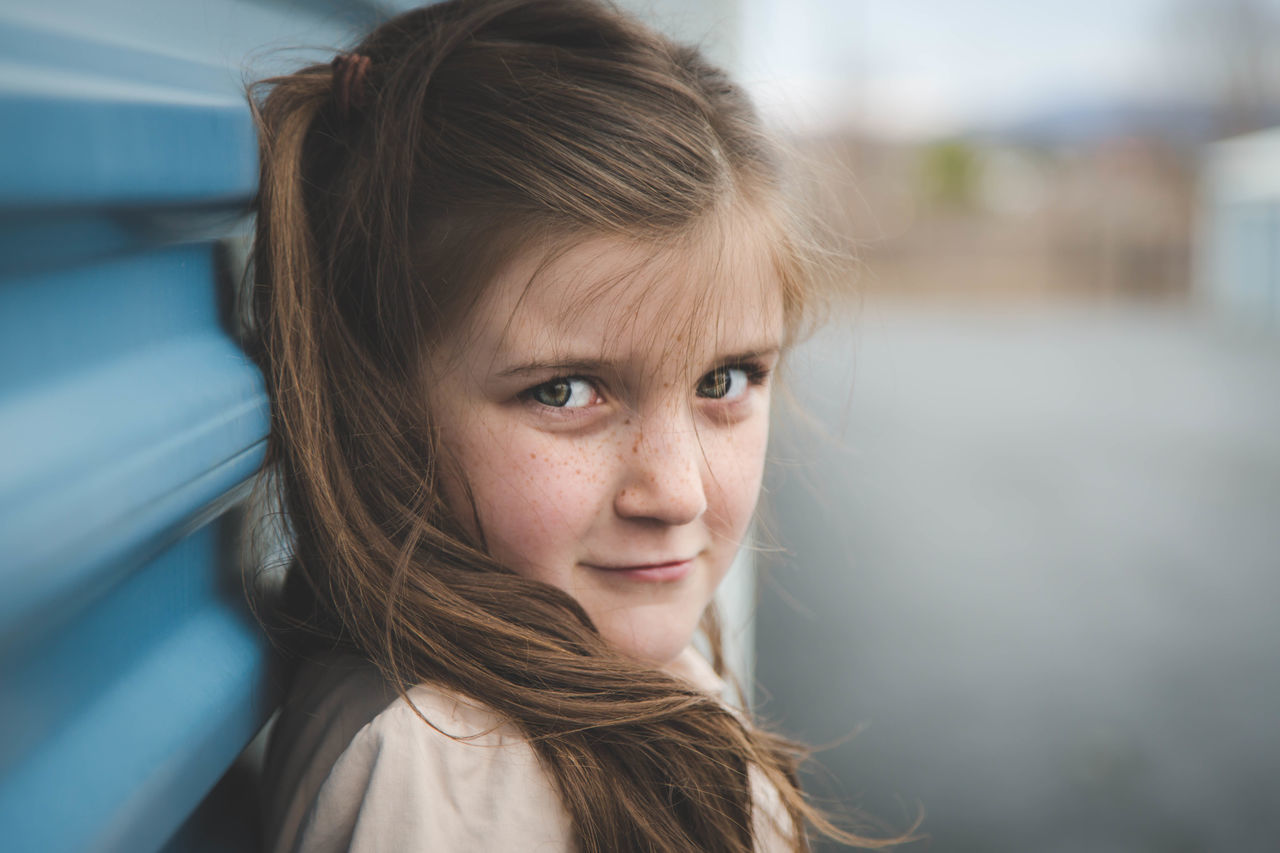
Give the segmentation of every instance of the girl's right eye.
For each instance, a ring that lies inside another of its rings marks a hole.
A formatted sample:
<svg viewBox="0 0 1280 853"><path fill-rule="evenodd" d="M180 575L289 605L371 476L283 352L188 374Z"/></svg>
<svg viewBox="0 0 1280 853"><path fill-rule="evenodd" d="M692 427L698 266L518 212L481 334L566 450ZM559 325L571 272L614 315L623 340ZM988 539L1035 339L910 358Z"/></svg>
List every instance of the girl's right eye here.
<svg viewBox="0 0 1280 853"><path fill-rule="evenodd" d="M596 401L595 389L589 380L581 377L560 377L530 388L526 393L528 399L545 406L562 409L584 408Z"/></svg>

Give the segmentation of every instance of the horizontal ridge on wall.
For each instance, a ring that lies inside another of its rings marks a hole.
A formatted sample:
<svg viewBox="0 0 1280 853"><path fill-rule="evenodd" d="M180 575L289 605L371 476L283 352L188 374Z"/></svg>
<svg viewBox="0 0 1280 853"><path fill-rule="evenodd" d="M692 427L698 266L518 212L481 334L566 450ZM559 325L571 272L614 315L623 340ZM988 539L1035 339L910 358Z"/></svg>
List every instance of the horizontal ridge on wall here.
<svg viewBox="0 0 1280 853"><path fill-rule="evenodd" d="M35 206L245 203L252 194L256 179L256 144L250 114L229 70L194 62L179 57L9 22L0 29L0 109L6 117L5 157L0 158L0 202L6 212Z"/></svg>
<svg viewBox="0 0 1280 853"><path fill-rule="evenodd" d="M0 111L6 131L0 139L0 277L6 278L47 269L66 267L149 247L215 237L233 231L250 204L257 178L256 137L241 82L231 69L193 61L168 53L33 25L0 16Z"/></svg>
<svg viewBox="0 0 1280 853"><path fill-rule="evenodd" d="M264 639L244 609L242 590L225 577L224 565L237 532L224 516L178 542L120 584L72 623L22 638L20 658L8 662L0 707L6 730L0 740L0 825L5 827L6 849L56 851L158 849L193 809L260 726L277 698Z"/></svg>
<svg viewBox="0 0 1280 853"><path fill-rule="evenodd" d="M208 245L162 249L159 258L139 256L93 269L93 275L59 276L60 280L0 284L0 310L5 318L25 316L23 327L12 329L1 349L10 368L32 361L30 370L4 376L0 388L0 433L10 451L0 461L0 546L7 557L0 567L0 641L56 606L63 608L100 592L148 550L161 546L181 524L252 474L260 462L268 415L260 375L220 326ZM65 304L114 296L119 315L103 329ZM59 329L59 320L80 321L80 328ZM148 281L147 272L160 273L159 280Z"/></svg>

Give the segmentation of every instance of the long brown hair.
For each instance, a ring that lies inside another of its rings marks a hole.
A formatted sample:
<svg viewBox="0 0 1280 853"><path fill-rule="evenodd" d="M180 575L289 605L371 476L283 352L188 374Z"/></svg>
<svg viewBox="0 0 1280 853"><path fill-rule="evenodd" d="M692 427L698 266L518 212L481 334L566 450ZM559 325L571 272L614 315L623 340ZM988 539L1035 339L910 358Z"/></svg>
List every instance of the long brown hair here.
<svg viewBox="0 0 1280 853"><path fill-rule="evenodd" d="M267 466L286 512L293 549L285 605L292 629L362 651L402 690L428 681L476 698L523 729L562 796L582 851L748 851L753 848L753 777L762 777L780 794L782 835L807 850L806 823L850 844L885 845L836 829L802 798L794 776L800 750L671 676L625 657L604 642L585 612L569 595L498 565L450 514L439 493L440 450L422 389L422 368L433 349L464 319L499 266L538 236L623 235L662 244L733 201L768 211L789 324L796 328L811 300L805 250L782 205L777 165L744 94L693 49L676 46L611 9L588 0L453 0L406 13L378 27L355 50L363 67L316 65L257 84L252 98L261 133L261 173L250 319L252 345L266 375L273 411ZM711 617L704 624L716 646L719 634Z"/></svg>

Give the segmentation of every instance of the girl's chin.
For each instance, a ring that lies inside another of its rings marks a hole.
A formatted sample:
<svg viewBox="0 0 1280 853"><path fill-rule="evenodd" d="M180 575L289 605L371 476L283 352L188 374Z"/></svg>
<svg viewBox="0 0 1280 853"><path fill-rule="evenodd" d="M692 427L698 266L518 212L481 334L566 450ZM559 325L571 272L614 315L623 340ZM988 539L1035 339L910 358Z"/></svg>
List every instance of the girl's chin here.
<svg viewBox="0 0 1280 853"><path fill-rule="evenodd" d="M609 642L626 656L644 664L669 671L673 671L673 667L678 667L687 650L691 650L692 631L677 633L667 631L661 636L645 637L633 631L611 631L606 627L601 631Z"/></svg>

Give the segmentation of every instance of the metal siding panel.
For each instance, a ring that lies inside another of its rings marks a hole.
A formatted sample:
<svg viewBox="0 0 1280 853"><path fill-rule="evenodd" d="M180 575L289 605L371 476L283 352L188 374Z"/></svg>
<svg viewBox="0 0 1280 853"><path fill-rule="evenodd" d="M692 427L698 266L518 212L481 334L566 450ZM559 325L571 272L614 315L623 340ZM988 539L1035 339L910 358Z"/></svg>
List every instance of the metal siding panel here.
<svg viewBox="0 0 1280 853"><path fill-rule="evenodd" d="M256 178L256 144L251 119L239 92L227 84L225 69L202 65L161 53L152 53L13 23L0 29L0 108L10 129L4 143L6 156L0 159L0 197L5 211L65 204L164 204L198 199L205 205L225 200L242 203L252 193Z"/></svg>
<svg viewBox="0 0 1280 853"><path fill-rule="evenodd" d="M23 452L0 457L0 540L7 552L0 579L11 592L0 604L0 638L8 632L24 610L57 597L42 590L79 565L100 563L119 551L108 542L125 531L143 528L142 515L156 516L158 504L257 444L266 430L266 412L260 377L221 329L207 247L178 247L159 254L38 280L0 285L0 355L0 433ZM189 504L169 511L168 525L217 496L205 489Z"/></svg>
<svg viewBox="0 0 1280 853"><path fill-rule="evenodd" d="M180 542L83 614L23 644L24 656L10 660L5 683L21 690L21 708L4 708L10 753L0 791L0 823L9 842L24 850L143 850L156 848L173 832L253 734L272 706L264 639L243 608L239 586L226 584L225 545L229 524L212 524Z"/></svg>
<svg viewBox="0 0 1280 853"><path fill-rule="evenodd" d="M242 93L241 61L256 45L344 44L354 24L385 15L383 4L138 0L9 3L0 16L0 274L0 644L0 833L8 850L160 849L264 722L272 707L269 650L243 599L237 557L228 544L238 524L231 514L261 460L268 413L261 378L228 333L227 301L236 273L219 246L244 241L257 167L253 126Z"/></svg>

